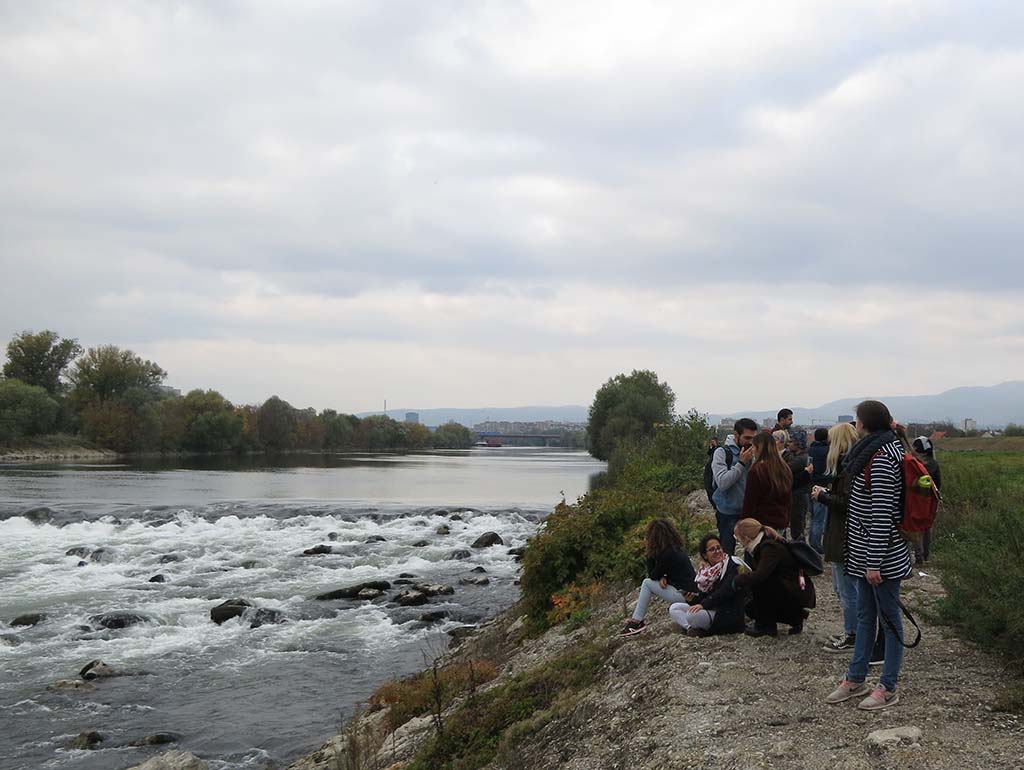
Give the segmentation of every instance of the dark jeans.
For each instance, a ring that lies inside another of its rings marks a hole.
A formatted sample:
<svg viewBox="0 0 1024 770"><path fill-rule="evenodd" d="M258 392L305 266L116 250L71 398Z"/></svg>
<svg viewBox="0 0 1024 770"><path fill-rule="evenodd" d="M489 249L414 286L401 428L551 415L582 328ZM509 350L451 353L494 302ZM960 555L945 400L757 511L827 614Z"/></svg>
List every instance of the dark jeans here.
<svg viewBox="0 0 1024 770"><path fill-rule="evenodd" d="M913 546L916 562L926 562L930 557L931 529L921 533L920 542L915 542Z"/></svg>
<svg viewBox="0 0 1024 770"><path fill-rule="evenodd" d="M870 657L875 644L876 631L880 621L879 612L890 622L881 622L885 638L885 654L880 683L889 692L895 691L901 667L904 648L901 643L903 636L902 616L898 603L901 580L884 580L879 586L873 586L860 576L857 580L858 610L858 625L853 656L846 677L850 682L861 683L866 681Z"/></svg>
<svg viewBox="0 0 1024 770"><path fill-rule="evenodd" d="M805 525L808 507L810 501L808 488L793 491L790 514L790 540L804 540Z"/></svg>
<svg viewBox="0 0 1024 770"><path fill-rule="evenodd" d="M827 506L822 503L811 501L810 506L810 511L809 544L820 554L824 554L823 543L823 537L825 528L827 521L828 510Z"/></svg>
<svg viewBox="0 0 1024 770"><path fill-rule="evenodd" d="M718 527L720 543L724 551L730 556L735 554L736 542L734 532L735 526L740 518L740 514L724 514L716 510L716 520Z"/></svg>

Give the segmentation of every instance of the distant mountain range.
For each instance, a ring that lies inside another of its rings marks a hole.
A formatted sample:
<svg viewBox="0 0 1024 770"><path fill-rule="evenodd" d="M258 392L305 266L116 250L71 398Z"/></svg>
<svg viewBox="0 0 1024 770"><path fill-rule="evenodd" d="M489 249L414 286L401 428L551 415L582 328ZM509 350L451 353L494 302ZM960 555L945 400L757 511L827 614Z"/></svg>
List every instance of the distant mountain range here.
<svg viewBox="0 0 1024 770"><path fill-rule="evenodd" d="M452 421L471 427L475 424L488 421L531 422L549 421L583 423L587 421L589 407L576 405L565 406L534 406L479 408L388 409L387 415L400 421L404 419L407 412L418 413L420 423L433 427ZM382 412L367 412L356 415L360 417L378 414Z"/></svg>
<svg viewBox="0 0 1024 770"><path fill-rule="evenodd" d="M801 407L790 404L782 405L793 409L796 424L807 425L815 423L830 424L836 422L839 416L852 414L857 403L868 398L876 398L886 403L899 421L906 422L926 422L948 420L958 425L966 418L974 419L979 427L1000 427L1010 422L1024 425L1024 379L987 387L961 387L933 395L909 396L866 396L836 400L817 407ZM421 423L434 427L452 420L468 426L487 421L531 422L550 421L586 423L589 407L580 405L477 408L389 409L388 416L401 421L407 412L417 412ZM711 413L710 418L713 425L726 418L751 417L758 421L776 416L777 408L770 410L743 410L726 413ZM381 412L365 412L357 416L363 417Z"/></svg>
<svg viewBox="0 0 1024 770"><path fill-rule="evenodd" d="M900 422L927 422L948 420L959 425L966 418L974 419L979 427L1000 427L1010 422L1024 425L1024 381L1019 380L988 387L961 387L933 395L909 396L867 396L836 400L817 407L800 407L792 405L779 405L793 409L795 423L807 426L815 422L835 423L840 415L851 415L859 402L871 397L883 401ZM730 417L751 417L759 422L767 418L775 418L778 409L765 411L757 410L740 411L710 415L713 424Z"/></svg>

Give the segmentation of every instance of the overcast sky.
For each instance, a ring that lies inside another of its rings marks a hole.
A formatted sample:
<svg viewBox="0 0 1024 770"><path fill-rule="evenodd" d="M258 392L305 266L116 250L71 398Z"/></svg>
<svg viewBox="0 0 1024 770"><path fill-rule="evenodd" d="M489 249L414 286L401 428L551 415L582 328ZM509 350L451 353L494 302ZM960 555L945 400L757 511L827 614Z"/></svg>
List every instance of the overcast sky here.
<svg viewBox="0 0 1024 770"><path fill-rule="evenodd" d="M925 393L1024 378L1024 211L1024 3L970 1L627 3L537 1L175 2L4 1L0 6L0 335L47 327L91 345L113 342L160 363L175 388L213 387L237 402L258 402L275 393L295 404L359 412L380 406L417 407L589 403L600 384L618 372L651 367L674 387L680 408L711 410L817 404L848 395Z"/></svg>

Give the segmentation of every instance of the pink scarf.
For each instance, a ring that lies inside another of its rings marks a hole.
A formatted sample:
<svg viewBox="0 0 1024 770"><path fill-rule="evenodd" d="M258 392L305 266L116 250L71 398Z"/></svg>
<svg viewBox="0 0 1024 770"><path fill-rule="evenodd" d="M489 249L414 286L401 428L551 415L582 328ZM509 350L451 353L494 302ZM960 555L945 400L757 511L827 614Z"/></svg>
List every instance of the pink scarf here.
<svg viewBox="0 0 1024 770"><path fill-rule="evenodd" d="M697 587L701 593L710 593L714 586L724 575L729 563L730 559L727 557L715 565L704 563L697 572L696 579Z"/></svg>

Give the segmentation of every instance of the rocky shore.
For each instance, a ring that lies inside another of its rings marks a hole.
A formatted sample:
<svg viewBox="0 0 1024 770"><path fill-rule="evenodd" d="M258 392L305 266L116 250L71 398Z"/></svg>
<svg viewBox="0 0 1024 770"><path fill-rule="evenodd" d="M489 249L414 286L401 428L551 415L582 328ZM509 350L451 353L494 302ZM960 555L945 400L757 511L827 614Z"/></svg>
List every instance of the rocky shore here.
<svg viewBox="0 0 1024 770"><path fill-rule="evenodd" d="M0 464L25 464L29 463L50 464L57 464L75 462L113 461L119 458L118 454L110 450L90 448L76 445L69 445L60 447L44 448L21 447L17 448L0 448Z"/></svg>
<svg viewBox="0 0 1024 770"><path fill-rule="evenodd" d="M572 630L557 626L536 640L522 638L522 624L511 611L482 628L440 661L446 667L486 660L498 666L498 676L477 690L474 719L489 720L478 712L499 707L485 696L519 682L538 682L537 672L574 664L579 650L597 651L601 660L589 682L556 695L545 708L497 728L491 746L455 765L437 763L433 766L486 767L492 770L566 770L695 768L837 770L908 767L927 769L1022 770L1024 766L1024 717L998 710L1008 674L1001 662L951 635L949 629L927 622L928 610L943 593L938 577L925 569L905 584L905 599L920 621L925 636L920 646L906 653L899 705L883 712L860 712L851 704L825 706L823 696L842 678L849 655L823 651L825 640L840 631L839 610L826 574L819 578L819 604L802 635L758 640L741 635L691 639L674 629L662 604L652 605L649 629L637 637L621 640L616 634L636 591L629 586L610 593L583 627ZM329 770L367 768L398 770L410 766L435 738L438 722L451 732L466 713L460 697L439 716L421 714L389 733L387 709L367 713L316 751L291 764L287 770Z"/></svg>

